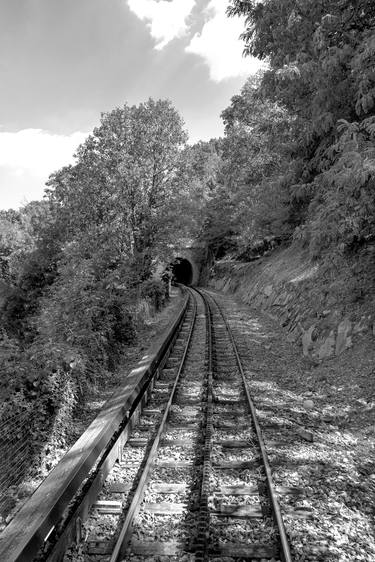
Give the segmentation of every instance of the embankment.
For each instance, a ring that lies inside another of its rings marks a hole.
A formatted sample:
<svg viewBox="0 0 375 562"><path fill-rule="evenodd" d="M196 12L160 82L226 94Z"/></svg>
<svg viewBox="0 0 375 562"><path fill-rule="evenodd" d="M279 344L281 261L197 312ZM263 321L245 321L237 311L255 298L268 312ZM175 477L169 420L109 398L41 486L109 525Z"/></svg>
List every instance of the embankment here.
<svg viewBox="0 0 375 562"><path fill-rule="evenodd" d="M260 308L279 320L286 331L286 338L300 347L303 354L314 360L322 360L328 357L337 356L353 345L362 334L369 331L375 332L374 321L374 279L373 250L368 248L349 262L342 261L337 264L322 265L312 263L305 251L297 246L275 250L271 255L249 263L243 263L232 261L222 261L215 264L208 284L211 288L234 295L244 303Z"/></svg>

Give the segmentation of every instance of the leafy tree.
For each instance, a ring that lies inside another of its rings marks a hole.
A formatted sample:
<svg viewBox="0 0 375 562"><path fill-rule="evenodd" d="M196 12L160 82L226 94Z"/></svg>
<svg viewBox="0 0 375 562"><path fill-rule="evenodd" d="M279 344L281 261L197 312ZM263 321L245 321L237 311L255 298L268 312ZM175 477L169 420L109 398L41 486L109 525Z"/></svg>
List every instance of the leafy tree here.
<svg viewBox="0 0 375 562"><path fill-rule="evenodd" d="M60 345L69 345L79 357L86 357L86 367L94 361L111 368L117 360L123 344L132 340L135 334L134 315L138 299L143 295L141 285L150 278L157 257L164 245L173 238L172 225L168 213L168 207L178 188L176 178L181 150L186 140L182 119L169 101L151 99L137 106L125 106L102 115L100 125L77 150L77 164L61 169L50 177L48 195L51 205L56 211L56 227L60 232L63 250L58 263L56 280L44 298L42 309L36 320L38 335L37 339L41 342L50 337Z"/></svg>
<svg viewBox="0 0 375 562"><path fill-rule="evenodd" d="M131 264L136 284L150 276L152 269L152 256L171 234L164 219L165 211L173 193L179 151L187 139L182 120L169 101L151 99L137 106L118 108L109 113L102 115L101 124L77 151L77 164L63 169L50 177L50 198L61 207L60 213L68 238L83 236L88 242L84 244L86 252L94 240L95 247L116 247L120 259L127 258Z"/></svg>
<svg viewBox="0 0 375 562"><path fill-rule="evenodd" d="M0 277L11 283L15 283L22 268L22 264L28 254L36 248L38 240L49 221L50 215L49 204L45 201L34 201L22 207L19 211L10 210L6 211L0 211Z"/></svg>
<svg viewBox="0 0 375 562"><path fill-rule="evenodd" d="M262 80L260 91L268 99L282 105L295 117L293 135L296 142L292 157L293 175L283 177L288 186L290 202L300 227L296 233L309 243L312 255L317 256L326 251L331 252L339 245L342 251L350 250L355 242L366 238L374 223L373 187L374 177L373 130L375 90L375 80L372 68L375 49L375 4L369 0L352 1L348 0L267 0L263 2L231 0L228 10L229 16L246 15L246 28L243 35L246 53L268 60L269 68Z"/></svg>
<svg viewBox="0 0 375 562"><path fill-rule="evenodd" d="M262 99L258 91L262 75L248 79L240 93L232 98L231 103L222 113L225 129L225 136L221 143L221 159L216 176L217 181L205 209L206 217L204 228L204 236L212 248L215 255L219 256L228 251L234 252L243 250L257 239L271 234L290 233L290 216L287 193L279 178L287 169L290 160L292 120L286 110L274 102Z"/></svg>
<svg viewBox="0 0 375 562"><path fill-rule="evenodd" d="M10 280L11 274L9 263L10 258L13 253L23 246L23 241L24 237L20 227L20 218L19 214L15 212L11 213L8 211L0 211L0 275L3 280Z"/></svg>
<svg viewBox="0 0 375 562"><path fill-rule="evenodd" d="M53 214L50 206L47 201L34 201L21 208L18 212L12 210L0 213L0 259L3 283L2 324L10 333L22 339L30 336L32 331L28 320L36 311L38 307L38 301L46 288L53 282L56 272L56 249L58 237L51 227L53 223Z"/></svg>
<svg viewBox="0 0 375 562"><path fill-rule="evenodd" d="M183 237L187 243L201 236L203 226L206 221L207 207L215 191L218 181L218 175L221 164L222 148L222 143L220 139L212 139L207 142L201 141L184 149L180 155L179 165L175 183L177 187L167 209L172 224L175 224L174 228L179 234L179 238Z"/></svg>
<svg viewBox="0 0 375 562"><path fill-rule="evenodd" d="M125 345L135 338L137 300L143 295L142 284L150 278L158 253L167 240L173 239L172 222L166 210L179 188L176 181L180 154L186 140L182 119L169 101L151 100L137 106L125 106L102 115L100 125L77 150L76 163L52 174L49 180L46 201L28 205L18 213L2 216L4 248L9 248L9 255L14 256L19 249L21 257L18 270L12 269L12 287L2 307L3 325L8 332L1 341L0 360L15 389L26 391L25 397L34 399L41 395L50 403L49 392L56 386L48 384L52 379L58 382L73 378L82 390L100 374L115 366ZM20 349L18 366L13 363L14 349ZM14 247L15 231L22 233L19 245Z"/></svg>

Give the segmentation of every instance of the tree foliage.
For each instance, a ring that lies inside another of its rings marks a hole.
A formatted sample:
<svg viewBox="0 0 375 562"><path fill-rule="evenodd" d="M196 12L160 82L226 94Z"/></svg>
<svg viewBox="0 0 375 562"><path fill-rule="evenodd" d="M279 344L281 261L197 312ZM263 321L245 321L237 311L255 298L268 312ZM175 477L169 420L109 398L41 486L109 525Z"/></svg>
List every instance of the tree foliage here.
<svg viewBox="0 0 375 562"><path fill-rule="evenodd" d="M256 76L248 79L239 94L233 97L230 104L222 113L226 136L218 142L220 150L215 168L214 180L208 192L204 206L204 218L200 235L209 245L215 256L219 257L227 253L242 253L245 248L260 238L273 235L286 236L290 234L293 220L288 191L283 175L291 174L290 157L292 146L292 133L293 119L287 110L275 102L263 99L259 93L261 76Z"/></svg>
<svg viewBox="0 0 375 562"><path fill-rule="evenodd" d="M208 141L202 141L186 147L180 154L179 168L175 182L177 188L167 211L178 225L178 230L181 236L185 239L187 244L202 235L202 230L208 219L209 203L214 196L218 180L218 175L221 164L222 152L222 143L220 139L212 139ZM220 226L220 219L215 222Z"/></svg>
<svg viewBox="0 0 375 562"><path fill-rule="evenodd" d="M10 210L4 211L0 211L0 278L10 283L15 282L22 268L22 265L27 255L34 250L44 228L50 217L50 210L47 201L34 201L22 207L19 211Z"/></svg>
<svg viewBox="0 0 375 562"><path fill-rule="evenodd" d="M45 202L31 203L19 212L4 212L0 217L0 254L4 280L8 285L8 293L2 304L3 336L0 340L0 362L6 375L2 382L8 393L13 389L31 399L49 392L49 378L73 377L82 389L96 378L98 373L115 368L125 344L134 340L136 333L137 306L140 298L155 299L155 305L160 306L160 294L146 290L159 255L175 236L178 221L167 212L178 189L177 177L181 151L186 141L182 118L168 100L149 100L136 106L124 106L102 115L100 124L77 150L75 164L62 168L50 176ZM16 352L18 356L17 366L12 362Z"/></svg>
<svg viewBox="0 0 375 562"><path fill-rule="evenodd" d="M101 124L77 151L77 165L64 168L51 176L49 183L51 200L59 205L61 220L66 231L67 239L78 238L86 240L86 252L93 243L105 253L109 245L116 250L122 261L126 256L134 273L135 283L150 276L152 267L152 257L166 242L171 234L164 216L173 192L179 151L186 141L182 119L170 103L163 100L155 101L151 99L137 106L118 108L109 113L102 115Z"/></svg>
<svg viewBox="0 0 375 562"><path fill-rule="evenodd" d="M289 172L289 160L291 149L291 129L293 121L287 111L274 102L261 99L258 94L259 76L248 80L242 89L240 95L232 97L231 105L221 114L226 128L223 149L222 181L231 198L234 214L233 218L239 232L238 240L241 246L245 246L260 237L273 234L284 235L289 233L290 212L287 203L287 193L283 184L283 175Z"/></svg>
<svg viewBox="0 0 375 562"><path fill-rule="evenodd" d="M300 227L295 233L308 242L313 256L335 249L349 250L356 241L366 238L374 227L374 152L375 76L373 70L375 42L375 5L369 0L352 1L348 0L267 0L263 2L231 0L228 12L229 16L246 15L246 28L242 36L245 46L245 52L269 61L269 70L265 72L258 90L264 99L274 102L288 111L293 120L294 149L290 155L294 173L283 175L289 190L289 200Z"/></svg>

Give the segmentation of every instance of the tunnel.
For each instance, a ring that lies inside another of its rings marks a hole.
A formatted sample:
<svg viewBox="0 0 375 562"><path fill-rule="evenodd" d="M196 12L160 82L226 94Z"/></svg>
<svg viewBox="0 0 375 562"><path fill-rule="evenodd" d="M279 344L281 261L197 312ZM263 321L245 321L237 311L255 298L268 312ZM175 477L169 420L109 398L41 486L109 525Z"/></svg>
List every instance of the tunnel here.
<svg viewBox="0 0 375 562"><path fill-rule="evenodd" d="M175 282L187 285L191 285L193 278L193 268L191 263L187 259L178 257L171 263L172 274Z"/></svg>

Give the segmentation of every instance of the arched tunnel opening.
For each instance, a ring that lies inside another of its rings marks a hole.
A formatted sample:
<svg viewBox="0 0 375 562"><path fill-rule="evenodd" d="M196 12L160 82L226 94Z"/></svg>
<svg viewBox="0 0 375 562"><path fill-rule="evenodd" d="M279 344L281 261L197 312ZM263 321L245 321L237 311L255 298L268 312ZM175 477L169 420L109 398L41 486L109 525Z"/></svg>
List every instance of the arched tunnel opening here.
<svg viewBox="0 0 375 562"><path fill-rule="evenodd" d="M172 274L172 278L175 282L187 285L191 285L193 278L193 269L192 265L189 260L185 259L186 258L177 257L171 265Z"/></svg>

